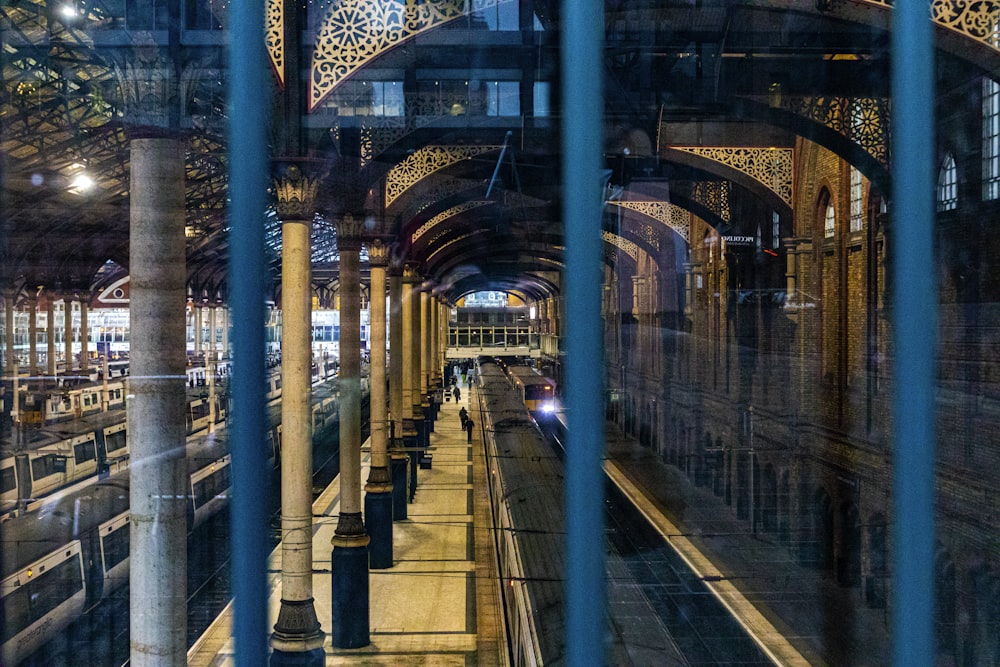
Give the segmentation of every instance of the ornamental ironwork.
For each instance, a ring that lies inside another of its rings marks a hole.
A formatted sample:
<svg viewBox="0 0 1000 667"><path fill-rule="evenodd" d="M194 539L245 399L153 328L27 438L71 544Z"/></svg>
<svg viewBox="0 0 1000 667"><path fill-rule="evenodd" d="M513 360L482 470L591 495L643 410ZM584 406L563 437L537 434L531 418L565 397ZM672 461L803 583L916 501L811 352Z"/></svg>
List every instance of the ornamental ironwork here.
<svg viewBox="0 0 1000 667"><path fill-rule="evenodd" d="M463 160L488 152L499 150L502 146L496 145L479 146L457 145L425 146L416 151L389 171L386 184L385 204L387 208L406 191L425 177Z"/></svg>
<svg viewBox="0 0 1000 667"><path fill-rule="evenodd" d="M730 222L730 208L729 201L730 183L726 181L700 181L694 183L691 196L694 201L704 206L726 223Z"/></svg>
<svg viewBox="0 0 1000 667"><path fill-rule="evenodd" d="M484 233L485 230L479 230L467 233L459 236L444 243L428 256L428 262L435 256L450 246L461 241L465 240L474 235Z"/></svg>
<svg viewBox="0 0 1000 667"><path fill-rule="evenodd" d="M994 0L932 0L930 4L931 17L939 25L957 32L968 38L972 39L988 46L994 50L998 50L998 20L1000 20L1000 4ZM890 0L858 0L865 3L875 5L885 8L891 8L894 3Z"/></svg>
<svg viewBox="0 0 1000 667"><path fill-rule="evenodd" d="M654 219L671 228L688 243L690 239L690 214L682 208L671 203L658 201L615 201L607 203L616 205L623 208L635 211ZM659 251L659 240L657 239L654 247Z"/></svg>
<svg viewBox="0 0 1000 667"><path fill-rule="evenodd" d="M415 243L419 238L439 223L449 218L464 212L486 205L493 203L487 200L472 201L468 201L450 208L438 214L419 227L411 236L411 243Z"/></svg>
<svg viewBox="0 0 1000 667"><path fill-rule="evenodd" d="M309 107L311 112L342 81L388 50L415 36L465 16L471 12L497 5L499 0L398 0L391 2L367 2L363 0L343 0L330 7L317 33L311 69Z"/></svg>
<svg viewBox="0 0 1000 667"><path fill-rule="evenodd" d="M265 7L265 44L271 63L280 86L284 88L285 68L284 17L284 0L267 0Z"/></svg>
<svg viewBox="0 0 1000 667"><path fill-rule="evenodd" d="M890 101L886 98L855 98L826 96L812 97L791 97L784 95L781 101L782 108L822 124L835 131L858 145L882 165L888 168L890 157L889 153L890 131Z"/></svg>
<svg viewBox="0 0 1000 667"><path fill-rule="evenodd" d="M638 261L638 246L632 241L602 229L602 239L608 243L615 246L630 256L634 261Z"/></svg>
<svg viewBox="0 0 1000 667"><path fill-rule="evenodd" d="M717 162L743 173L771 190L788 205L792 206L793 184L793 148L736 147L696 147L672 146L673 149L692 154Z"/></svg>

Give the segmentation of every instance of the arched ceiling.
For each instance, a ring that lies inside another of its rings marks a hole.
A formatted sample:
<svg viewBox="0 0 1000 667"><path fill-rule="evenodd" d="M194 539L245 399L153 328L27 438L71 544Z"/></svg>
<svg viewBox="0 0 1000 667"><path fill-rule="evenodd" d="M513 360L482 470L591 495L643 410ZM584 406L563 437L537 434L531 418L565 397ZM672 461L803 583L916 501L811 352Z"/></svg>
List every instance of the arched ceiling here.
<svg viewBox="0 0 1000 667"><path fill-rule="evenodd" d="M417 263L438 294L451 301L476 290L510 290L536 299L560 289L551 277L562 265L558 68L558 2L507 0L438 25L426 24L410 38L350 54L361 63L351 74L300 104L297 118L306 152L324 179L312 232L314 286L335 285L338 259L333 218L346 211L364 216L396 240L397 254ZM690 147L788 151L800 136L818 142L852 162L883 190L888 187L888 1L826 0L820 2L713 0L606 1L605 92L607 165L619 194L640 183L657 183L662 203L738 231L744 220L728 219L703 194L723 182L735 198L757 199L786 215L792 214L760 157L738 160L692 152ZM126 17L122 3L111 0L76 2L74 14L52 0L12 0L0 6L3 76L0 115L3 202L0 277L4 285L78 290L98 289L128 272L129 136L125 115L141 64L176 37L173 58L183 80L180 131L187 140L186 213L189 283L193 291L225 294L227 282L225 10L202 0L183 4L183 30L171 32L152 13ZM940 51L939 86L958 87L1000 66L998 52L979 31L984 15L996 25L996 4L932 0ZM347 48L336 42L373 26L362 10L355 31L322 32L331 15L348 0L302 4L307 45ZM280 226L272 211L261 211L261 229L268 244L269 270L277 280L280 263ZM274 102L272 137L287 131L288 86L260 92ZM318 64L284 54L283 62L313 77ZM648 244L649 226L629 225L621 233ZM439 0L424 5L453 12L456 3Z"/></svg>

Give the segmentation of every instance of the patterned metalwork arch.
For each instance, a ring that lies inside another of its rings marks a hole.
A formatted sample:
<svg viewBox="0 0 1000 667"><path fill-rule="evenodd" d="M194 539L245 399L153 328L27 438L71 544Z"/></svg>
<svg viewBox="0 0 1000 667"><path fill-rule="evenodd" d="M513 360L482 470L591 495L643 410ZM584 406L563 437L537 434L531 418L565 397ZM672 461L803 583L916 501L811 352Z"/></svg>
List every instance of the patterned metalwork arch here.
<svg viewBox="0 0 1000 667"><path fill-rule="evenodd" d="M668 202L654 201L610 201L606 203L632 210L654 219L670 228L683 238L685 242L690 242L690 213L677 205Z"/></svg>
<svg viewBox="0 0 1000 667"><path fill-rule="evenodd" d="M956 32L961 35L997 50L1000 45L998 38L998 21L1000 21L1000 3L995 0L930 0L930 13L933 20L940 26ZM859 3L879 6L885 8L891 8L893 4L892 0L853 0Z"/></svg>
<svg viewBox="0 0 1000 667"><path fill-rule="evenodd" d="M454 216L482 206L489 205L495 202L487 200L473 200L452 207L436 215L422 225L412 233L410 240L411 244L416 242L419 238L432 229L438 224Z"/></svg>
<svg viewBox="0 0 1000 667"><path fill-rule="evenodd" d="M773 192L789 206L792 206L793 188L793 149L789 148L672 146L672 149L693 154L719 163L745 174Z"/></svg>
<svg viewBox="0 0 1000 667"><path fill-rule="evenodd" d="M461 161L478 155L502 149L500 145L439 145L437 146L426 146L416 151L391 169L386 177L385 203L386 209L405 192L422 179Z"/></svg>
<svg viewBox="0 0 1000 667"><path fill-rule="evenodd" d="M638 261L638 247L636 243L623 237L602 229L602 239L607 243L613 245L631 257L634 261Z"/></svg>
<svg viewBox="0 0 1000 667"><path fill-rule="evenodd" d="M284 0L267 0L265 7L265 44L273 70L280 86L284 88L285 72L284 16Z"/></svg>
<svg viewBox="0 0 1000 667"><path fill-rule="evenodd" d="M391 0L383 2L367 2L363 0L341 0L330 8L317 34L311 70L309 100L309 110L313 111L338 84L386 51L413 37L465 16L470 12L497 5L499 0Z"/></svg>

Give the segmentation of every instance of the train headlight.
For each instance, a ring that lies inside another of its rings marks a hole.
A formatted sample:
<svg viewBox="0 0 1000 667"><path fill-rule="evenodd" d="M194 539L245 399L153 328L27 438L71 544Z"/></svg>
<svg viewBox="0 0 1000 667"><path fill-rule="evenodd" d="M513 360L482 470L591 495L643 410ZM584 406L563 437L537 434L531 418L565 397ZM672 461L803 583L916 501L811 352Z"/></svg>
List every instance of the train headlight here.
<svg viewBox="0 0 1000 667"><path fill-rule="evenodd" d="M543 413L550 414L554 412L554 404L550 402L542 403L541 410Z"/></svg>

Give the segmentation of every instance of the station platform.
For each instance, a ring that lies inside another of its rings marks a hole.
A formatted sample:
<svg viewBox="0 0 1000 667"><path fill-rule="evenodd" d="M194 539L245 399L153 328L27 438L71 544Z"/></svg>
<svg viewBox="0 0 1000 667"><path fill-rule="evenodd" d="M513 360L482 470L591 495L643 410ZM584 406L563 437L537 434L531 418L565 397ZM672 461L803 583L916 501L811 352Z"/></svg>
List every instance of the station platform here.
<svg viewBox="0 0 1000 667"><path fill-rule="evenodd" d="M485 463L478 425L470 443L460 421L459 410L466 407L479 425L476 393L463 387L461 400L442 403L431 439L432 468L418 470L417 492L408 507L407 518L393 522L393 568L370 571L370 646L357 649L335 649L327 636L324 648L327 665L405 666L410 665L461 666L473 664L488 667L502 664L501 651L505 651L495 563L491 541ZM323 630L331 628L331 543L339 512L339 476L324 490L314 503L313 592L317 614ZM188 651L188 664L197 667L220 667L234 664L231 634L232 607L231 603ZM281 545L269 557L270 628L276 621L281 595ZM365 446L362 463L362 485L367 478L370 455Z"/></svg>

